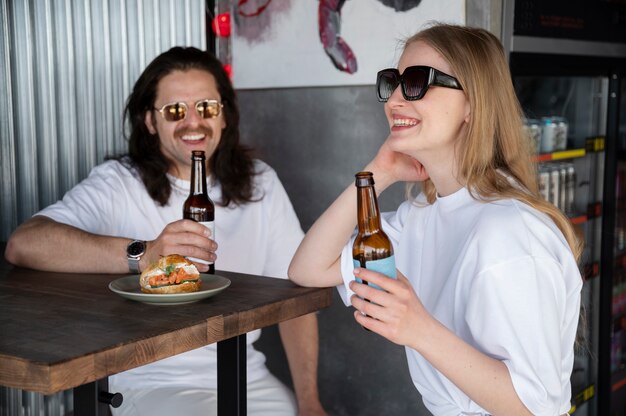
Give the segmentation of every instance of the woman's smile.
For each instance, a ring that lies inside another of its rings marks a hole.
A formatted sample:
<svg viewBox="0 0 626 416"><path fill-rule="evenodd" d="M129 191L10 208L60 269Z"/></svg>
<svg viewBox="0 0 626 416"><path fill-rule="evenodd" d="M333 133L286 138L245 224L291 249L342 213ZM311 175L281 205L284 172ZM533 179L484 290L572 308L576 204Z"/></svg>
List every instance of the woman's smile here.
<svg viewBox="0 0 626 416"><path fill-rule="evenodd" d="M411 128L415 126L419 123L419 120L410 117L402 116L393 116L392 121L392 131L396 131Z"/></svg>

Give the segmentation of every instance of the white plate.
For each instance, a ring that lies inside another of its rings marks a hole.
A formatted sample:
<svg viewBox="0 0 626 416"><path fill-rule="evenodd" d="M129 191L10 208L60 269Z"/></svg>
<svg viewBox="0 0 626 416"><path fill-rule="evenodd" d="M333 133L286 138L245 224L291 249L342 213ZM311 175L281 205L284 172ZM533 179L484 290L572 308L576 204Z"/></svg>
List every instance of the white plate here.
<svg viewBox="0 0 626 416"><path fill-rule="evenodd" d="M149 304L162 305L178 305L192 303L216 295L225 289L231 284L230 280L224 277L216 275L201 273L200 277L202 281L201 289L197 292L193 292L170 294L151 294L141 292L139 284L139 275L128 275L112 281L109 285L110 290L125 298Z"/></svg>

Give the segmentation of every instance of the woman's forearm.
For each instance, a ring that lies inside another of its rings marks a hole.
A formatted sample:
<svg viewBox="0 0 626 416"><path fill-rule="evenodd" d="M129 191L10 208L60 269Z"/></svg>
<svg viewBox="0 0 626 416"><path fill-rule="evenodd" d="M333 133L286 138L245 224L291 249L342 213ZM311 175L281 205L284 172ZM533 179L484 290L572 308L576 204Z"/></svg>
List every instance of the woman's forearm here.
<svg viewBox="0 0 626 416"><path fill-rule="evenodd" d="M501 361L488 356L471 346L433 318L428 324L431 328L416 343L416 350L427 360L474 401L494 416L503 415L531 415L515 391L510 374L506 365Z"/></svg>
<svg viewBox="0 0 626 416"><path fill-rule="evenodd" d="M337 285L341 283L340 266L340 255L343 248L350 237L356 225L356 191L353 186L349 186L316 221L306 234L291 262L289 269L289 278L302 286L316 286L320 287Z"/></svg>
<svg viewBox="0 0 626 416"><path fill-rule="evenodd" d="M356 187L350 184L325 212L320 216L307 233L292 260L289 270L289 278L302 286L314 286L321 287L334 286L342 283L340 267L340 256L343 249L353 232L357 223ZM376 183L376 189L379 194L394 182L392 177L370 164L365 168L374 172Z"/></svg>

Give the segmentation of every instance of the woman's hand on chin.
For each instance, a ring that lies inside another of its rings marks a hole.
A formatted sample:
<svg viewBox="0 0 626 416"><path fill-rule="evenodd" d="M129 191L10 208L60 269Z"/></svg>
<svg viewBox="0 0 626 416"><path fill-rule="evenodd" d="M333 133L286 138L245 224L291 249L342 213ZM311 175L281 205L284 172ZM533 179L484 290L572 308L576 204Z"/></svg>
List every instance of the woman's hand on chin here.
<svg viewBox="0 0 626 416"><path fill-rule="evenodd" d="M429 178L429 174L421 163L413 157L406 154L397 152L391 149L389 143L389 138L383 144L374 158L364 169L373 172L377 187L381 186L384 188L398 181L410 182L423 181Z"/></svg>

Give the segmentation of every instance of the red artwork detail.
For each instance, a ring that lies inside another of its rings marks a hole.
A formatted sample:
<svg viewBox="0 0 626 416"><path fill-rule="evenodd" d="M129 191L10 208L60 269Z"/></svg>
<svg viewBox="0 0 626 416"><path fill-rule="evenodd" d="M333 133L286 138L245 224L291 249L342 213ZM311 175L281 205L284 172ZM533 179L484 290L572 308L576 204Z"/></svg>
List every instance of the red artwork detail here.
<svg viewBox="0 0 626 416"><path fill-rule="evenodd" d="M341 71L351 74L357 72L357 63L355 55L349 46L339 34L341 23L341 16L340 12L345 0L320 0L318 10L318 28L321 42L326 53L330 58L335 67Z"/></svg>
<svg viewBox="0 0 626 416"><path fill-rule="evenodd" d="M250 4L246 7L246 3L250 0L239 0L237 7L237 13L242 16L247 17L251 17L260 15L269 5L271 2L271 0L267 0L259 2L260 1L253 2L254 6ZM256 6L256 9L253 7Z"/></svg>
<svg viewBox="0 0 626 416"><path fill-rule="evenodd" d="M224 63L223 68L227 74L230 80L231 79L232 81L232 65L230 64L225 64Z"/></svg>
<svg viewBox="0 0 626 416"><path fill-rule="evenodd" d="M231 18L230 13L226 12L217 15L212 21L211 25L214 33L219 37L229 37L231 34Z"/></svg>

